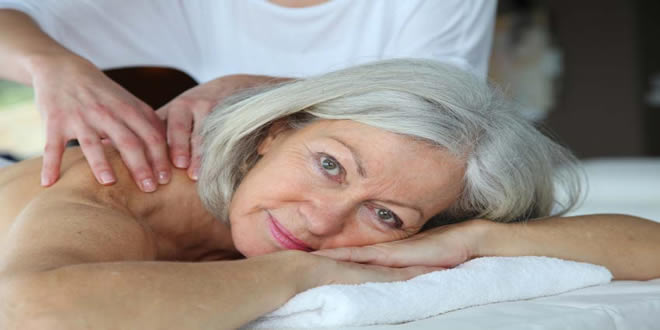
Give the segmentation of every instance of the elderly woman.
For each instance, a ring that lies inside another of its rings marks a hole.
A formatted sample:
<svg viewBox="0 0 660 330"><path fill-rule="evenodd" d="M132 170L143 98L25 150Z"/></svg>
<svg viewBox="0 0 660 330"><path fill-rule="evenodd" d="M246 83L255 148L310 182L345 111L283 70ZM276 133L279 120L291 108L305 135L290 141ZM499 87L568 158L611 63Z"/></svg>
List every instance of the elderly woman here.
<svg viewBox="0 0 660 330"><path fill-rule="evenodd" d="M62 180L47 190L39 186L40 159L31 160L0 170L0 227L2 249L0 291L3 325L7 328L165 328L192 329L237 327L281 305L298 292L323 284L402 280L442 267L450 267L480 255L545 255L606 265L618 279L644 279L660 276L660 225L643 219L611 215L543 219L521 223L517 221L550 216L554 207L561 213L576 202L577 190L571 155L512 112L485 84L456 69L427 60L394 60L352 68L234 98L210 116L203 133L205 149L201 177L196 186L179 170L168 185L149 195L137 190L116 152L106 149L120 180L112 186L98 186L79 149L69 149L64 158ZM558 208L553 184L563 177L566 199Z"/></svg>

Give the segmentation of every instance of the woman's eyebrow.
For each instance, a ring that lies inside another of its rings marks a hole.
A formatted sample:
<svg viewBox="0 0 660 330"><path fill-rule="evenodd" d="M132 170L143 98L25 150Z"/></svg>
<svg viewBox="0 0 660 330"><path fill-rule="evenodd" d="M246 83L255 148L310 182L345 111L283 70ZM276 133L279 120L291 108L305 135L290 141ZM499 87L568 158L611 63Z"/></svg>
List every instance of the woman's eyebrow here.
<svg viewBox="0 0 660 330"><path fill-rule="evenodd" d="M362 159L359 152L357 150L341 139L335 136L327 136L330 138L341 144L349 150L356 165L358 173L362 178L367 178L367 173L365 169L362 165ZM424 219L424 215L421 209L415 206L411 205L404 204L396 201L390 200L382 200L382 202L392 204L401 207L407 208L416 211L421 219Z"/></svg>
<svg viewBox="0 0 660 330"><path fill-rule="evenodd" d="M330 136L328 137L336 141L341 144L349 150L354 161L356 165L358 174L363 178L367 178L367 173L365 169L362 164L363 164L361 156L359 152L354 148L339 138L335 136Z"/></svg>

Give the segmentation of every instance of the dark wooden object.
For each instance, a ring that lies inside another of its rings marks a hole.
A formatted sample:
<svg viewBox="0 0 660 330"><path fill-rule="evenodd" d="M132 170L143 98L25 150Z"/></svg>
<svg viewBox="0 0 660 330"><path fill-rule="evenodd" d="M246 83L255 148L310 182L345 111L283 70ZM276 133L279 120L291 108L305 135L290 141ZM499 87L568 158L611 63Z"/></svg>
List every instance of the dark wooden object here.
<svg viewBox="0 0 660 330"><path fill-rule="evenodd" d="M183 92L197 85L196 81L186 74L178 70L170 68L152 67L133 67L129 68L114 69L103 71L106 75L156 110Z"/></svg>

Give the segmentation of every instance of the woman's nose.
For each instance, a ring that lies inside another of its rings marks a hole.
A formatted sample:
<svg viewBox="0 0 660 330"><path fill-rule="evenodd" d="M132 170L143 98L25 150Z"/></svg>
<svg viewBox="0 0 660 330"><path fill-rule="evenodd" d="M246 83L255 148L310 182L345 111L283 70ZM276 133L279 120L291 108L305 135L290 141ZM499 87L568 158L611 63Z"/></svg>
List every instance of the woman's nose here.
<svg viewBox="0 0 660 330"><path fill-rule="evenodd" d="M345 197L343 199L340 194L334 193L340 196L318 196L300 205L299 211L306 222L307 228L312 234L319 236L326 236L340 233L353 212L355 208L350 199Z"/></svg>

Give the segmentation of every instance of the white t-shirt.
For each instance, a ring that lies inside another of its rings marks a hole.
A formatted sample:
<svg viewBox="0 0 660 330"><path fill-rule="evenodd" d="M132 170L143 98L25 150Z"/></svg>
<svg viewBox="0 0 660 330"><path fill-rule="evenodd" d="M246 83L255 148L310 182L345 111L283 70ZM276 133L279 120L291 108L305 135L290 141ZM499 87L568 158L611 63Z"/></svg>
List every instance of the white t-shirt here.
<svg viewBox="0 0 660 330"><path fill-rule="evenodd" d="M452 63L485 78L491 46L496 0L333 0L314 6L302 8L286 8L264 0L12 0L0 0L0 8L13 8L29 14L47 34L72 51L86 58L102 69L131 66L164 66L176 68L187 73L200 83L225 75L238 73L290 77L303 77L381 59L400 57L431 58Z"/></svg>

